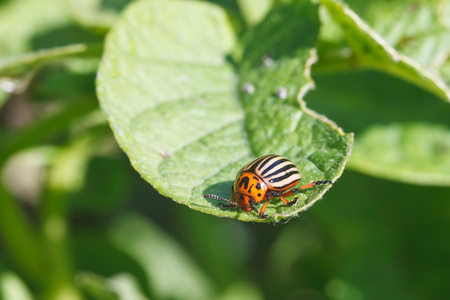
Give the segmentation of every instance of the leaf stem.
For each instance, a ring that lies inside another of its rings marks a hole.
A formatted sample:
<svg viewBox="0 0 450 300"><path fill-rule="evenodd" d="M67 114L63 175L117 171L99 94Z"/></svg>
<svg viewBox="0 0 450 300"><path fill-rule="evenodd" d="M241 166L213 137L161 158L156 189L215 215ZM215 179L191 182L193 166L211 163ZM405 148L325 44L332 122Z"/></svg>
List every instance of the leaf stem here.
<svg viewBox="0 0 450 300"><path fill-rule="evenodd" d="M56 114L22 130L23 131L16 132L8 138L4 138L5 144L3 144L0 150L0 167L3 166L7 159L13 154L23 149L31 146L35 143L67 129L67 128L75 119L87 114L98 107L96 101L80 101L72 105L69 105Z"/></svg>
<svg viewBox="0 0 450 300"><path fill-rule="evenodd" d="M67 203L69 194L74 192L79 189L84 179L85 169L89 159L91 156L100 135L104 133L104 126L99 127L94 130L91 129L88 133L78 137L66 147L62 148L54 160L49 172L46 197L41 207L42 231L44 242L45 258L48 268L44 294L45 299L53 300L74 299L72 300L83 299L73 282L74 276L73 268L70 262L70 256L68 244Z"/></svg>
<svg viewBox="0 0 450 300"><path fill-rule="evenodd" d="M32 227L21 210L17 202L7 193L2 185L0 185L0 232L4 247L14 264L22 275L31 282L38 285L41 278L41 250L37 236Z"/></svg>

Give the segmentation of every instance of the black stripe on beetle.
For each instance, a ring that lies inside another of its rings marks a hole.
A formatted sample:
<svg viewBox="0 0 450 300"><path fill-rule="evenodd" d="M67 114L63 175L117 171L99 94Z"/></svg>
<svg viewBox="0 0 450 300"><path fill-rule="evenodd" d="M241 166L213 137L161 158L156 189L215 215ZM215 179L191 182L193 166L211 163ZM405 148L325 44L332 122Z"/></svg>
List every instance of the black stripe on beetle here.
<svg viewBox="0 0 450 300"><path fill-rule="evenodd" d="M240 171L247 171L254 172L256 167L258 166L261 161L265 159L268 155L266 155L258 158L244 166L244 168Z"/></svg>
<svg viewBox="0 0 450 300"><path fill-rule="evenodd" d="M270 155L267 156L262 158L267 158L263 161L262 159L260 162L257 163L261 163L257 166L257 170L260 171L268 162L269 161L274 157L276 156Z"/></svg>
<svg viewBox="0 0 450 300"><path fill-rule="evenodd" d="M296 170L289 172L285 174L282 176L269 180L270 183L273 183L281 181L286 179L290 177L295 174L299 174L300 173Z"/></svg>
<svg viewBox="0 0 450 300"><path fill-rule="evenodd" d="M298 169L292 164L286 164L286 165L265 176L263 177L268 178L270 178L280 174L281 173L286 172L292 169Z"/></svg>
<svg viewBox="0 0 450 300"><path fill-rule="evenodd" d="M278 159L274 162L261 173L261 176L264 176L265 174L273 169L280 164L289 160L285 158L281 158L283 159Z"/></svg>

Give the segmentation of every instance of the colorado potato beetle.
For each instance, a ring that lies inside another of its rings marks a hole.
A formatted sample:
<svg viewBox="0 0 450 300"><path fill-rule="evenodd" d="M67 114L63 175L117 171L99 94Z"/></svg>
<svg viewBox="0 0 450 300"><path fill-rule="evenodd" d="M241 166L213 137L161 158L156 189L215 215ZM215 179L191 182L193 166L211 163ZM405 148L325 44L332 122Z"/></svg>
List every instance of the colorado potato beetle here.
<svg viewBox="0 0 450 300"><path fill-rule="evenodd" d="M286 198L303 189L325 184L333 184L333 181L313 181L306 185L295 188L292 188L299 183L301 178L298 168L287 158L277 155L272 154L259 157L245 165L237 174L234 184L231 188L231 201L219 196L205 193L204 197L228 202L231 204L225 205L221 203L217 206L228 207L232 207L239 206L243 211L248 212L254 211L258 213L260 217L264 219L268 217L264 212L270 200L277 197L281 199L285 205L291 206L297 203L299 197L295 197L293 201L288 201ZM266 200L259 212L256 208L255 204Z"/></svg>

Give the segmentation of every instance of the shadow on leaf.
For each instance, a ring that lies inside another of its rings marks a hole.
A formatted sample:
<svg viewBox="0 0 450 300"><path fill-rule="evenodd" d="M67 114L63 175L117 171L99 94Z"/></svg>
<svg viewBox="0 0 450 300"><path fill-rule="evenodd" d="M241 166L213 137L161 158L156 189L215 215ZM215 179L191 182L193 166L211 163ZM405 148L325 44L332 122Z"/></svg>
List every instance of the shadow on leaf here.
<svg viewBox="0 0 450 300"><path fill-rule="evenodd" d="M231 188L234 182L232 181L223 181L225 182L220 182L209 186L203 191L203 195L208 194L216 195L220 197L222 197L231 201ZM221 203L226 203L225 201L217 200L218 199L204 198L213 205L216 206Z"/></svg>
<svg viewBox="0 0 450 300"><path fill-rule="evenodd" d="M210 194L210 195L214 195L227 199L231 201L231 188L234 183L233 181L225 181L223 182L217 183L210 186L205 189L203 195ZM205 198L207 201L211 203L211 205L221 208L223 210L230 210L240 212L240 211L237 206L235 207L223 207L219 206L222 204L225 205L230 204L230 203L216 199L209 198Z"/></svg>

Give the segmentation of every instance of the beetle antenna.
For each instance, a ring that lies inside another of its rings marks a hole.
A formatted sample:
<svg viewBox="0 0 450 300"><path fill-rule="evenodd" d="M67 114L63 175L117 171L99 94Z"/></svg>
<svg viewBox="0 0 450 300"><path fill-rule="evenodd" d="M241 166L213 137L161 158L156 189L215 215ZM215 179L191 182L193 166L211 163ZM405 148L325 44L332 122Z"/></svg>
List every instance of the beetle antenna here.
<svg viewBox="0 0 450 300"><path fill-rule="evenodd" d="M233 202L227 199L216 195L210 194L206 194L205 193L204 198L209 198L218 200L227 201L225 202L233 203Z"/></svg>

